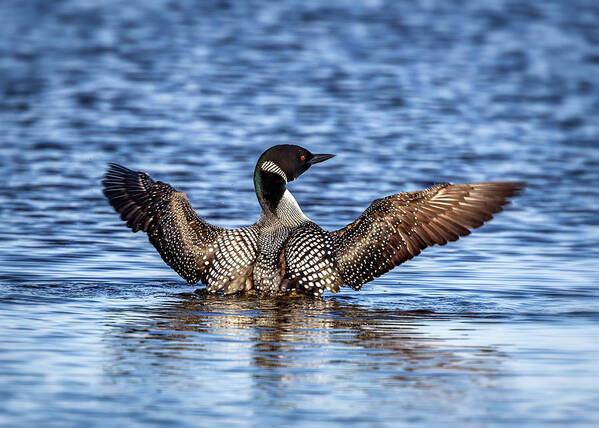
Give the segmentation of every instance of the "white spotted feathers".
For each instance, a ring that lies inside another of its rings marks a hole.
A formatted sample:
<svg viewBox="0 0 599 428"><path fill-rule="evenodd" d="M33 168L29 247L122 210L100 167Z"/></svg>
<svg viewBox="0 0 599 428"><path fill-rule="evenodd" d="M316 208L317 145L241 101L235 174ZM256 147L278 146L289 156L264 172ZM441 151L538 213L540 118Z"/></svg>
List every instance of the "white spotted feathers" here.
<svg viewBox="0 0 599 428"><path fill-rule="evenodd" d="M322 229L313 222L309 222L296 228L291 235L285 248L284 255L286 268L285 277L285 288L299 292L320 297L325 289L334 292L339 292L339 287L343 285L343 281L336 267L334 241L332 235Z"/></svg>

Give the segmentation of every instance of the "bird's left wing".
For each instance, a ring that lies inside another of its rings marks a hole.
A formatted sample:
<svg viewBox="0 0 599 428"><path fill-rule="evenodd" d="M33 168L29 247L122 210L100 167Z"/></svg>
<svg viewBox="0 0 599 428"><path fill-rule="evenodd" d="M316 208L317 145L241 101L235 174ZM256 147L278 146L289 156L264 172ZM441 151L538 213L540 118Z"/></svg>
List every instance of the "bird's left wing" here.
<svg viewBox="0 0 599 428"><path fill-rule="evenodd" d="M419 254L423 248L437 244L442 245L469 234L471 229L477 228L490 219L508 203L508 198L515 195L524 187L524 183L504 182L489 182L469 184L440 184L422 191L396 194L382 199L375 200L367 210L355 221L342 229L332 232L335 251L334 258L343 283L355 289Z"/></svg>
<svg viewBox="0 0 599 428"><path fill-rule="evenodd" d="M209 224L194 211L185 194L178 191L168 184L153 180L144 172L137 172L116 164L111 164L103 180L104 194L121 217L134 232L141 230L147 233L150 241L158 251L165 262L190 283L201 281L208 286L209 291L222 291L230 293L251 288L251 267L257 254L257 228L253 226L236 229L226 229Z"/></svg>

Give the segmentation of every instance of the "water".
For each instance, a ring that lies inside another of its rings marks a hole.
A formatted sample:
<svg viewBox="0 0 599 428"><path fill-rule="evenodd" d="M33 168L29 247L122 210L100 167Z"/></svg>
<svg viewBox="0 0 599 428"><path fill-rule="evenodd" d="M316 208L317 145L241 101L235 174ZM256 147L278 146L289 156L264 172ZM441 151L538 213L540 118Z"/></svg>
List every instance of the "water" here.
<svg viewBox="0 0 599 428"><path fill-rule="evenodd" d="M4 1L0 7L0 354L0 424L26 426L135 425L328 426L353 423L370 426L470 426L521 425L592 426L599 424L599 297L597 265L599 248L599 5L596 1L496 2L396 1L280 1L275 3L220 1ZM251 181L255 160L264 149L278 143L300 143L314 152L337 153L337 158L313 168L290 187L306 213L325 228L336 229L354 220L375 198L444 181L525 180L530 188L503 213L473 235L445 247L434 248L364 287L360 294L349 290L317 300L202 297L166 267L142 234L130 234L103 198L99 182L108 161L142 170L185 191L195 207L208 221L229 227L253 223L259 212Z"/></svg>

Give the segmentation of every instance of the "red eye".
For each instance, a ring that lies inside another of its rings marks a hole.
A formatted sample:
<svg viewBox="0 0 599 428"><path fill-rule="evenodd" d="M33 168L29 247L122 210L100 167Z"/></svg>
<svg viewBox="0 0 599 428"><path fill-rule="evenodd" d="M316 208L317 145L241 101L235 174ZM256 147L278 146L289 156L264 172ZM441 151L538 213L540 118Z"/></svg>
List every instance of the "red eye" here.
<svg viewBox="0 0 599 428"><path fill-rule="evenodd" d="M300 156L301 161L304 161L305 160L305 156L303 155Z"/></svg>

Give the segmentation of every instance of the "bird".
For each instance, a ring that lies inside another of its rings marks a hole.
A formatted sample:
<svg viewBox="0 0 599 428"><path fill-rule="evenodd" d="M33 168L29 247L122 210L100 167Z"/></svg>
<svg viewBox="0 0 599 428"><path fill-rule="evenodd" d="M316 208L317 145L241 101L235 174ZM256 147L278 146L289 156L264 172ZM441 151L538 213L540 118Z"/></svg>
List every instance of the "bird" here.
<svg viewBox="0 0 599 428"><path fill-rule="evenodd" d="M154 180L144 172L138 172L111 162L102 182L104 195L132 232L143 231L166 263L190 284L204 283L206 293L227 295L247 293L262 296L291 295L321 297L325 290L336 293L345 285L359 292L363 285L418 255L427 247L446 244L468 234L488 221L525 187L525 183L504 181L461 184L441 183L423 190L399 193L376 200L353 222L338 230L327 232L306 216L286 186L314 165L332 158L333 154L314 154L301 146L285 144L271 147L258 158L253 177L255 191L262 211L255 224L237 228L224 228L209 223L194 210L185 194L166 183Z"/></svg>

